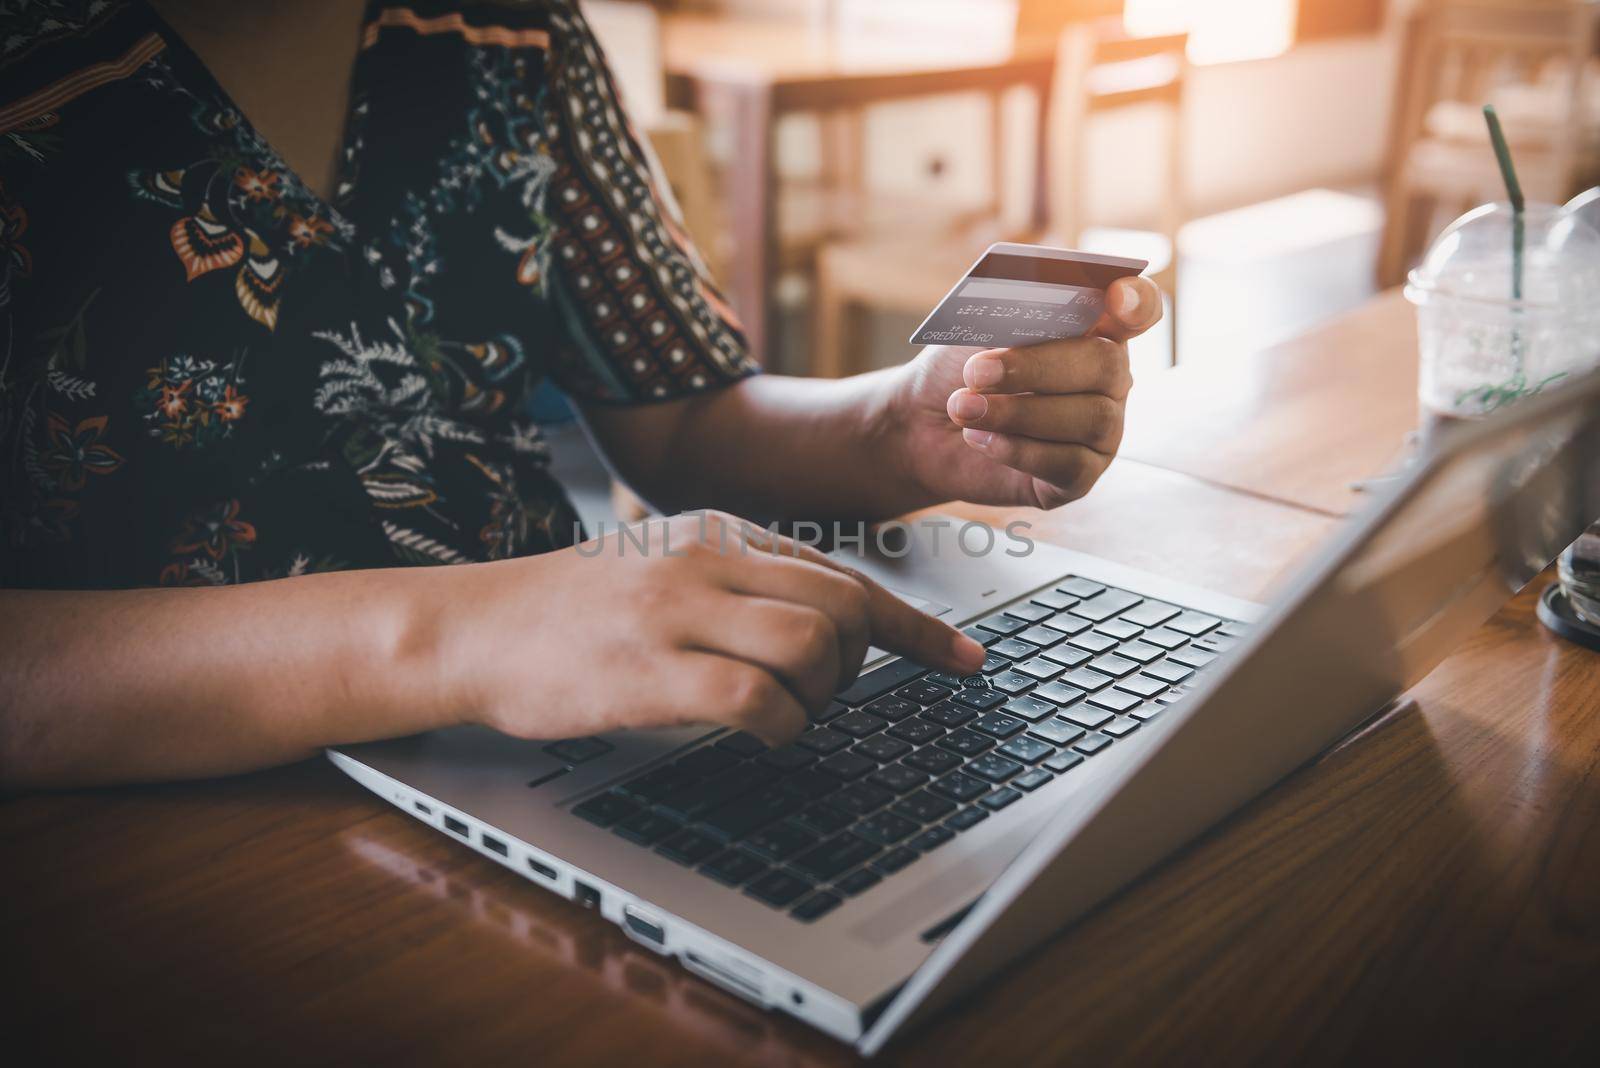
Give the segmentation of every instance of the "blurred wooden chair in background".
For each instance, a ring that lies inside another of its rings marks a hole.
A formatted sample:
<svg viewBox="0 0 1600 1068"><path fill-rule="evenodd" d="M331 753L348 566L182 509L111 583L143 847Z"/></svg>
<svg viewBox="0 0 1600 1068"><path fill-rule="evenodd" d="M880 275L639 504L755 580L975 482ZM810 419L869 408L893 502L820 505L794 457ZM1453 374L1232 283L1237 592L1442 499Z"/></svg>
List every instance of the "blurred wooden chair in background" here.
<svg viewBox="0 0 1600 1068"><path fill-rule="evenodd" d="M870 369L870 353L865 342L866 313L874 311L919 314L927 312L986 247L997 240L1074 245L1083 231L1088 117L1132 105L1158 104L1170 114L1169 167L1159 226L1171 245L1170 262L1155 279L1176 301L1177 231L1185 218L1187 198L1182 163L1182 105L1187 64L1185 34L1131 39L1118 19L1098 19L1052 28L1060 37L1055 80L1048 106L1051 137L1045 165L1035 169L1045 184L1046 232L1010 232L995 213L952 234L947 227L912 236L827 244L817 258L812 372L832 378ZM999 106L995 105L992 184L997 208L1003 161L1009 158L1001 141ZM1049 30L1030 20L1027 13L1038 5L1024 5L1018 14L1018 41Z"/></svg>
<svg viewBox="0 0 1600 1068"><path fill-rule="evenodd" d="M1595 61L1600 5L1590 0L1539 3L1481 0L1441 1L1420 8L1405 26L1399 87L1387 169L1386 218L1377 271L1380 287L1399 285L1432 236L1452 218L1477 204L1504 199L1505 193L1481 115L1482 104L1495 103L1508 137L1527 198L1559 204L1592 180L1600 166L1600 65Z"/></svg>

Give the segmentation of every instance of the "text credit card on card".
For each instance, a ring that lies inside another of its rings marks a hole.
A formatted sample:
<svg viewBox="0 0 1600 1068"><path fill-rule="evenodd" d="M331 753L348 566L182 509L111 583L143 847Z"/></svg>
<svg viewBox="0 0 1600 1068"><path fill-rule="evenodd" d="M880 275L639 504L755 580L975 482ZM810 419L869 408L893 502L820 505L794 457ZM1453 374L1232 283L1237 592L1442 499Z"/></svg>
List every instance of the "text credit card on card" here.
<svg viewBox="0 0 1600 1068"><path fill-rule="evenodd" d="M1137 275L1148 266L1148 262L1043 246L1002 243L992 245L945 297L910 338L911 343L990 347L1018 347L1083 335L1093 328L1103 310L1105 290L1117 278Z"/></svg>

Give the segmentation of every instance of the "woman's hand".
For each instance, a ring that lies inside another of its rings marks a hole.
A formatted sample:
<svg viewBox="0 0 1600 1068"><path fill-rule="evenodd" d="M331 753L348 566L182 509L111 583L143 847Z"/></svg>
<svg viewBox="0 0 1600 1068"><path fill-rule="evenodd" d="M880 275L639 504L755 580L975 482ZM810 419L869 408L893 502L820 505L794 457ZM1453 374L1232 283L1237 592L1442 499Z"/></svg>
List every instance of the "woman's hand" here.
<svg viewBox="0 0 1600 1068"><path fill-rule="evenodd" d="M1052 508L1084 496L1109 465L1121 441L1125 403L1132 384L1125 341L1153 326L1162 316L1161 292L1146 278L1119 279L1107 289L1106 312L1090 336L1014 349L927 348L898 375L884 410L884 431L910 481L934 500L960 499L977 503Z"/></svg>
<svg viewBox="0 0 1600 1068"><path fill-rule="evenodd" d="M556 738L630 729L709 722L737 726L774 745L791 740L858 671L870 644L927 664L964 672L978 670L984 655L981 646L944 623L914 610L877 585L814 551L722 513L694 513L643 524L644 548L621 532L546 556L428 572L442 607L435 634L445 690L467 718L522 737Z"/></svg>

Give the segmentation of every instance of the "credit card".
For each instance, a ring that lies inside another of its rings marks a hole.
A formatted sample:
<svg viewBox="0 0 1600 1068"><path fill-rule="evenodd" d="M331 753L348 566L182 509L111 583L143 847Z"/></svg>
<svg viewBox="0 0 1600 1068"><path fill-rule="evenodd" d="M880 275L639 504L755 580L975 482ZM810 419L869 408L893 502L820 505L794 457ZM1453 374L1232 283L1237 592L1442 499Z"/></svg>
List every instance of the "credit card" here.
<svg viewBox="0 0 1600 1068"><path fill-rule="evenodd" d="M1093 328L1103 310L1105 289L1117 278L1139 275L1149 262L1042 246L998 242L990 247L944 298L910 338L911 343L986 347L1019 347L1081 336Z"/></svg>

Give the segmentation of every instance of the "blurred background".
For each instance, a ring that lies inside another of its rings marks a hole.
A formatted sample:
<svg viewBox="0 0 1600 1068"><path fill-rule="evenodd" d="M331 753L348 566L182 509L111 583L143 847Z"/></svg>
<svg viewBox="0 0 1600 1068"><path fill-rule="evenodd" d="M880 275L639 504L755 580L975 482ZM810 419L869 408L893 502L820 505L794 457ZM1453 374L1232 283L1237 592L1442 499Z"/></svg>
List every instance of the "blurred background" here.
<svg viewBox="0 0 1600 1068"><path fill-rule="evenodd" d="M1478 109L1487 101L1499 107L1529 198L1561 203L1600 173L1600 5L1590 0L588 0L583 4L609 56L636 124L650 139L693 237L748 328L756 354L774 371L835 376L904 361L915 351L904 339L984 247L995 240L1035 241L1147 258L1171 303L1164 326L1134 344L1135 375L1176 362L1228 361L1283 340L1401 281L1435 232L1469 206L1504 197Z"/></svg>

